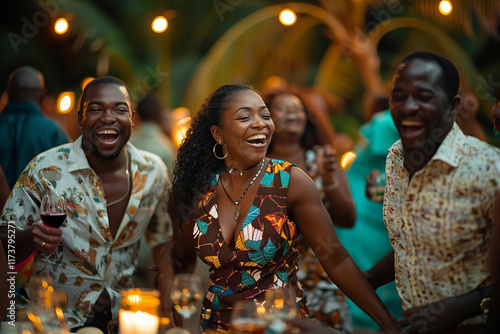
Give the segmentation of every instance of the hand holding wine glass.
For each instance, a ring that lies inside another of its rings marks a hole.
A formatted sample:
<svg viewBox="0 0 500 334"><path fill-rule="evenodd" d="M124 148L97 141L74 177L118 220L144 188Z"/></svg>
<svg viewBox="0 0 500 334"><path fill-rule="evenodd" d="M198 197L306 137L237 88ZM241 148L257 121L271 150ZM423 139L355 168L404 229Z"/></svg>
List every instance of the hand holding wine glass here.
<svg viewBox="0 0 500 334"><path fill-rule="evenodd" d="M33 241L37 250L44 253L51 254L55 252L62 239L61 237L62 232L59 228L63 223L66 218L66 207L64 198L49 192L43 196L40 206L40 216L43 222L37 222L33 228Z"/></svg>

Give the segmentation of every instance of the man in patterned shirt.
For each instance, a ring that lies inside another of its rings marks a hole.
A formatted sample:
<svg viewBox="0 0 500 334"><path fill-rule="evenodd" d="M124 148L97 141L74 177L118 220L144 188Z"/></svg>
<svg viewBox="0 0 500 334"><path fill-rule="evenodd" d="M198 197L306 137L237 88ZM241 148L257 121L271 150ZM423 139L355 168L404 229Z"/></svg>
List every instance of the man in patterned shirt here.
<svg viewBox="0 0 500 334"><path fill-rule="evenodd" d="M393 76L390 108L393 119L401 138L389 150L386 167L386 184L383 213L393 250L366 273L374 288L395 280L404 310L401 326L411 325L407 330L412 333L443 332L461 325L464 332L475 332L484 326L492 280L487 263L493 222L493 206L495 195L500 191L500 151L484 142L473 137L465 136L453 120L461 99L457 94L459 83L458 73L454 65L445 58L429 52L415 52L404 59Z"/></svg>
<svg viewBox="0 0 500 334"><path fill-rule="evenodd" d="M40 154L31 161L16 183L1 215L1 221L5 224L10 221L16 223L16 262L21 262L35 251L31 275L51 275L55 291L64 291L67 295L67 306L63 308L65 318L73 331L80 326L96 326L107 332L106 328L109 321L117 318L120 297L119 290L131 286L131 276L136 268L140 237L144 234L154 254L171 238L171 222L166 210L166 189L168 178L166 166L158 156L138 149L129 143L134 114L133 104L129 88L122 81L112 77L102 77L94 80L85 87L81 97L78 112L78 119L83 135L73 143L56 147ZM44 225L40 220L40 205L43 195L50 192L64 197L67 207L67 221L58 229Z"/></svg>

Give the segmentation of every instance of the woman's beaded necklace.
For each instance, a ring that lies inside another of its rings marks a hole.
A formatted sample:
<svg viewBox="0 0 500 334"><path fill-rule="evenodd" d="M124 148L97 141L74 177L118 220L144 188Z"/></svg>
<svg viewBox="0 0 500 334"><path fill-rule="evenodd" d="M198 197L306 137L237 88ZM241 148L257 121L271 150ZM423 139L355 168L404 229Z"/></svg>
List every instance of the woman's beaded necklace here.
<svg viewBox="0 0 500 334"><path fill-rule="evenodd" d="M241 196L237 201L232 200L232 199L229 195L224 186L222 178L220 178L221 184L222 187L225 193L231 202L235 204L235 206L233 210L233 216L236 222L238 218L240 210L239 205L239 204L245 195L256 179L260 174L263 168L264 164L264 158L260 163L261 165L258 171L251 181L250 182ZM254 165L252 168L255 167Z"/></svg>

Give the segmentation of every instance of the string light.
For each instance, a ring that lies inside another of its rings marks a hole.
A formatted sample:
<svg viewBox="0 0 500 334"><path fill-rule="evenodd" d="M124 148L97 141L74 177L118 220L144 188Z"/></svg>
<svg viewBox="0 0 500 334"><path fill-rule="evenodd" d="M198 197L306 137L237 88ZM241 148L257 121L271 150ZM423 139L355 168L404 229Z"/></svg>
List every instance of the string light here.
<svg viewBox="0 0 500 334"><path fill-rule="evenodd" d="M297 18L296 14L293 10L289 9L285 9L281 11L279 15L279 19L282 24L286 26L290 26L294 24L296 22Z"/></svg>
<svg viewBox="0 0 500 334"><path fill-rule="evenodd" d="M153 31L157 33L162 33L167 30L168 26L168 20L163 16L158 16L152 21L152 25L151 26Z"/></svg>
<svg viewBox="0 0 500 334"><path fill-rule="evenodd" d="M447 0L442 0L439 4L439 12L443 15L448 15L452 12L453 8L451 1Z"/></svg>
<svg viewBox="0 0 500 334"><path fill-rule="evenodd" d="M66 114L70 112L72 110L74 103L75 99L75 95L74 92L63 92L59 94L57 101L57 106L58 112L62 114Z"/></svg>
<svg viewBox="0 0 500 334"><path fill-rule="evenodd" d="M69 27L69 24L66 18L58 18L54 26L54 29L56 33L60 35L64 34L68 31Z"/></svg>

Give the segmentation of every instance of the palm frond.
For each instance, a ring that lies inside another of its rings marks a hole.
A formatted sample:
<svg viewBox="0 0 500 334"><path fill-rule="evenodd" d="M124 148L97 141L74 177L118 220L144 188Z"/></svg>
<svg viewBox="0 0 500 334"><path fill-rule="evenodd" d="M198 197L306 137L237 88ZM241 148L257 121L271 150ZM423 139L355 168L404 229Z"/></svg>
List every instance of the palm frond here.
<svg viewBox="0 0 500 334"><path fill-rule="evenodd" d="M463 31L469 38L474 38L477 34L476 29L490 37L499 38L500 1L492 0L451 0L453 8L452 12L446 16L439 14L438 7L441 0L421 0L410 2L411 8L421 16L430 19L434 22L438 22L445 27L459 31Z"/></svg>

